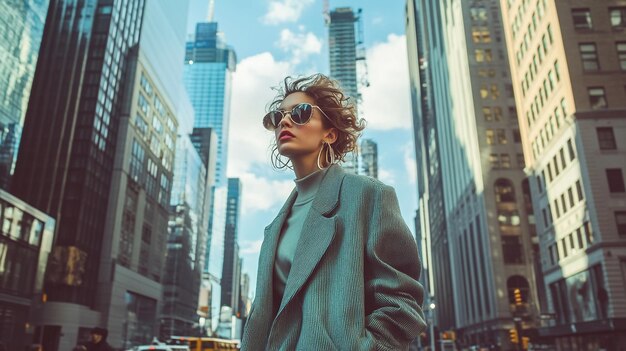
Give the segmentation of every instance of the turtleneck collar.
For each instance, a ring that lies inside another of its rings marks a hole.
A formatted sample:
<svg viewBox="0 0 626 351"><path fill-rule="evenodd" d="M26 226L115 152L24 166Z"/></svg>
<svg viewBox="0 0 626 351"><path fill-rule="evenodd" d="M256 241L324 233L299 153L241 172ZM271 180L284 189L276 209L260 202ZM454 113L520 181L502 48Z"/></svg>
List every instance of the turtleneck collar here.
<svg viewBox="0 0 626 351"><path fill-rule="evenodd" d="M316 194L320 184L328 168L325 168L314 172L302 178L294 180L298 194L294 204L299 205L309 202L313 200Z"/></svg>

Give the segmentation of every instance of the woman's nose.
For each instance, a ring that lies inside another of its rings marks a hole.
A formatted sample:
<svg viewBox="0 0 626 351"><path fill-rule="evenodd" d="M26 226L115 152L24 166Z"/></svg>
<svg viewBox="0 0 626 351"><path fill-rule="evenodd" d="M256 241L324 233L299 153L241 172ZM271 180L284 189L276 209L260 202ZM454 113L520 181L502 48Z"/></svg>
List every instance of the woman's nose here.
<svg viewBox="0 0 626 351"><path fill-rule="evenodd" d="M291 126L291 112L284 112L281 121L279 122L279 126L283 126L286 125Z"/></svg>

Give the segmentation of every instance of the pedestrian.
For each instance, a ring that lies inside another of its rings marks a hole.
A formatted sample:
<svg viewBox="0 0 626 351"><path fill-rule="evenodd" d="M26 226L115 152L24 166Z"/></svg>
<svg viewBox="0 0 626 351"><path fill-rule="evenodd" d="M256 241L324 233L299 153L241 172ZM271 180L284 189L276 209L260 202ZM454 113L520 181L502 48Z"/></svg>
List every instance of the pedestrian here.
<svg viewBox="0 0 626 351"><path fill-rule="evenodd" d="M242 351L273 350L407 350L409 344L426 326L421 306L423 299L423 288L418 281L421 269L416 243L401 216L395 190L373 178L349 174L337 163L355 148L365 122L356 116L355 107L338 87L338 83L321 74L311 76L297 79L287 77L263 119L263 126L274 133L272 164L277 168L291 168L295 175L295 187L276 217L266 229L259 259L256 296L247 321L242 342Z"/></svg>
<svg viewBox="0 0 626 351"><path fill-rule="evenodd" d="M98 327L93 327L90 332L90 341L84 345L88 351L114 351L112 347L108 344L106 340L108 335L108 330L104 328Z"/></svg>

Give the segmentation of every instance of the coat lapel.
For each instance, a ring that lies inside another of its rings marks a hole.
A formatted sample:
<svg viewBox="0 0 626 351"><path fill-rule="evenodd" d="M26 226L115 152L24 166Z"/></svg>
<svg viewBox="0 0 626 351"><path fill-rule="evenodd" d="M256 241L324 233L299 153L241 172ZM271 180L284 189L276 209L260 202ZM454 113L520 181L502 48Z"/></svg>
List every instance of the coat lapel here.
<svg viewBox="0 0 626 351"><path fill-rule="evenodd" d="M334 239L336 231L336 217L328 217L338 205L340 189L345 175L341 167L333 165L328 170L321 183L318 191L303 226L300 238L297 245L293 261L286 284L284 295L278 312L277 318L306 282Z"/></svg>

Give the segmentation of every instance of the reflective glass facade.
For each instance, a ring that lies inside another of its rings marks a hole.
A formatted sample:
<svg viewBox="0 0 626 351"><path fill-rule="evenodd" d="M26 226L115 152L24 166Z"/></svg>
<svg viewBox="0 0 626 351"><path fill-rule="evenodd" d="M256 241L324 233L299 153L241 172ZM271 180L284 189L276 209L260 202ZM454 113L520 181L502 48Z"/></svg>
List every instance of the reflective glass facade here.
<svg viewBox="0 0 626 351"><path fill-rule="evenodd" d="M138 42L144 1L103 1L87 0L82 1L57 1L50 6L26 117L12 190L19 197L56 217L59 229L55 250L60 252L70 250L76 253L84 264L79 277L73 281L48 279L47 288L49 300L69 302L94 307L98 270L118 126L117 111L121 102L122 78L125 68L124 59L127 49Z"/></svg>
<svg viewBox="0 0 626 351"><path fill-rule="evenodd" d="M187 43L184 70L184 78L185 86L195 112L195 127L210 127L217 133L218 141L216 175L216 186L226 186L227 154L228 139L232 75L236 68L236 58L234 50L226 46L217 29L217 23L212 23L201 23L197 24L195 41Z"/></svg>
<svg viewBox="0 0 626 351"><path fill-rule="evenodd" d="M0 187L7 189L9 185L10 177L13 173L22 131L23 122L27 107L33 77L35 72L49 1L45 0L25 0L21 1L0 1Z"/></svg>

